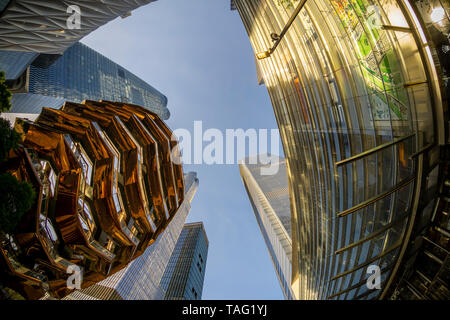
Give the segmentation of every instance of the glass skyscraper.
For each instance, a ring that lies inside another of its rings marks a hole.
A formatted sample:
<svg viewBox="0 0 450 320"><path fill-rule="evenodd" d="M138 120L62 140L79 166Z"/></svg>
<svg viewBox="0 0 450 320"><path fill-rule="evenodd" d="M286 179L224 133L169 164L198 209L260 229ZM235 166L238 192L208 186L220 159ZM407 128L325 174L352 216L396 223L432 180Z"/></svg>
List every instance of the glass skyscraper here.
<svg viewBox="0 0 450 320"><path fill-rule="evenodd" d="M132 73L84 44L77 42L55 61L49 62L36 53L0 51L0 69L5 70L6 77L13 90L12 108L8 113L31 114L38 114L43 107L60 107L65 100L80 102L84 100L99 100L118 101L140 105L156 113L163 119L168 119L170 115L167 105L167 97L147 83Z"/></svg>
<svg viewBox="0 0 450 320"><path fill-rule="evenodd" d="M284 295L285 299L292 300L294 296L290 283L292 270L292 251L291 228L291 217L288 185L286 171L286 162L284 158L279 158L271 163L272 166L277 165L278 169L277 173L272 175L262 175L261 168L265 166L257 161L257 156L243 159L239 165L241 177L255 215L258 224L266 244ZM271 159L276 159L273 155Z"/></svg>
<svg viewBox="0 0 450 320"><path fill-rule="evenodd" d="M155 1L156 0L132 0L110 1L86 0L81 1L27 0L0 0L0 50L35 52L50 54L62 54L66 49L97 28L120 16L125 17L128 13L137 8Z"/></svg>
<svg viewBox="0 0 450 320"><path fill-rule="evenodd" d="M205 273L209 242L202 222L185 224L181 233L163 276L160 286L165 291L165 295L164 299L169 300L201 300Z"/></svg>
<svg viewBox="0 0 450 320"><path fill-rule="evenodd" d="M195 172L190 172L185 175L185 200L178 210L177 214L156 241L139 257L132 262L125 268L108 278L83 290L76 291L66 297L65 300L163 300L165 295L165 291L160 285L161 280L175 247L190 209L190 204L197 190L199 182Z"/></svg>
<svg viewBox="0 0 450 320"><path fill-rule="evenodd" d="M292 289L297 299L382 299L391 297L391 290L405 266L404 259L415 259L408 247L424 227L433 223L433 214L445 195L440 194L444 180L442 163L446 163L444 148L448 145L447 100L446 96L448 56L448 6L434 0L433 5L439 9L426 24L418 9L422 1L396 0L296 0L288 1L266 0L233 0L247 31L272 102L286 157L292 219ZM381 290L369 289L367 282L372 264L381 269ZM432 37L431 27L437 27L443 37ZM441 243L449 243L444 229Z"/></svg>

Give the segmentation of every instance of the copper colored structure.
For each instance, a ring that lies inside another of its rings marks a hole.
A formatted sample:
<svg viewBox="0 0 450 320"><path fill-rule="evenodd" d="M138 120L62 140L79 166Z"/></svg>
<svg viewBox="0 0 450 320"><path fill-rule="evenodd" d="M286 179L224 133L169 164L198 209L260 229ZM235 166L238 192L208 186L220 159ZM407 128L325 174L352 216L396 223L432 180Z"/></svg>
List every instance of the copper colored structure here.
<svg viewBox="0 0 450 320"><path fill-rule="evenodd" d="M22 145L17 149L11 151L6 161L0 165L0 172L10 172L19 180L31 183L38 196L31 210L23 216L15 234L2 234L0 241L0 259L2 283L15 290L28 299L38 299L46 293L61 299L73 290L68 288L70 272L78 267L82 272L81 289L102 280L123 268L131 261L142 254L155 240L167 226L176 213L184 198L184 186L183 173L177 141L172 139L172 132L157 115L140 106L106 101L85 101L81 104L66 102L60 110L44 108L35 122L22 119L16 119L15 130L22 134Z"/></svg>

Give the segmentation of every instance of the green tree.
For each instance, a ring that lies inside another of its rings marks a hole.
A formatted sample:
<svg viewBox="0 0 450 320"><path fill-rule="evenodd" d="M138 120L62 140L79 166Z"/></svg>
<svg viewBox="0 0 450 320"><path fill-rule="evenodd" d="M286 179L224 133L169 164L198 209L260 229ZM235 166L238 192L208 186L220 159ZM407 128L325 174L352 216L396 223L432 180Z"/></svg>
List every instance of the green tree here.
<svg viewBox="0 0 450 320"><path fill-rule="evenodd" d="M13 233L16 229L19 222L24 213L31 209L32 205L33 205L36 194L30 183L19 181L12 175L8 173L0 174L0 230L6 233Z"/></svg>
<svg viewBox="0 0 450 320"><path fill-rule="evenodd" d="M10 123L7 119L0 118L0 163L5 160L10 150L17 148L21 137L19 133L18 133L10 127Z"/></svg>
<svg viewBox="0 0 450 320"><path fill-rule="evenodd" d="M2 173L0 176L0 232L10 233L14 232L24 213L31 209L35 199L36 194L30 183L23 181L19 181L12 175L8 173ZM10 150L18 147L21 137L19 133L12 129L9 121L0 117L0 163L5 160ZM9 111L11 108L11 91L6 87L5 73L0 70L0 112Z"/></svg>
<svg viewBox="0 0 450 320"><path fill-rule="evenodd" d="M17 147L20 141L20 136L17 132L12 129L9 121L4 119L0 118L0 163L5 160L10 149L13 149ZM0 112L9 111L11 108L11 98L12 94L6 85L5 72L0 71Z"/></svg>
<svg viewBox="0 0 450 320"><path fill-rule="evenodd" d="M0 112L10 111L11 107L11 97L12 95L6 84L5 72L1 71L0 72Z"/></svg>

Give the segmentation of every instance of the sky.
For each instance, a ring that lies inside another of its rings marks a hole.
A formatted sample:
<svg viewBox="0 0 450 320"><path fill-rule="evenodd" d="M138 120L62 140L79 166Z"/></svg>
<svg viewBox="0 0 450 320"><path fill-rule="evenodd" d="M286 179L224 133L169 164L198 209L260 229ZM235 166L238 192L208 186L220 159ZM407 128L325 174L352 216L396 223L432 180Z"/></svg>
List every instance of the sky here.
<svg viewBox="0 0 450 320"><path fill-rule="evenodd" d="M258 86L254 57L248 37L237 11L230 11L230 0L160 0L135 10L127 19L118 18L85 37L82 42L129 70L167 96L171 116L167 123L171 129L183 128L193 132L194 121L203 120L203 129L216 128L224 132L228 129L278 129L266 87ZM196 171L199 179L199 188L193 201L187 222L203 221L210 242L202 299L283 299L283 295L272 263L240 177L238 165L204 165L184 165L184 172Z"/></svg>

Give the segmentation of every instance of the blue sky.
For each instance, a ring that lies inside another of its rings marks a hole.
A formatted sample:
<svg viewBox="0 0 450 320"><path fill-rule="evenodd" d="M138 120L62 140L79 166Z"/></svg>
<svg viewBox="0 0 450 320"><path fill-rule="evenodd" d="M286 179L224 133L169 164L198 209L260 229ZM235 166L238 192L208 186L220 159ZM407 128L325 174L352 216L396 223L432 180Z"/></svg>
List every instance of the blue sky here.
<svg viewBox="0 0 450 320"><path fill-rule="evenodd" d="M135 10L127 19L118 18L84 38L82 42L98 51L143 79L167 96L171 117L167 122L172 129L183 128L193 131L193 120L203 120L203 128L232 129L242 128L273 129L277 127L270 100L265 87L257 85L255 64L250 43L237 11L229 11L229 0L160 0ZM271 261L240 178L238 165L185 165L184 171L197 171L200 183L187 222L204 221L210 244L202 299L284 299Z"/></svg>

